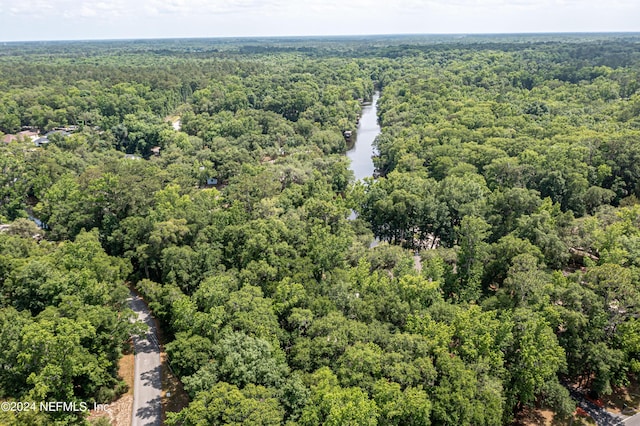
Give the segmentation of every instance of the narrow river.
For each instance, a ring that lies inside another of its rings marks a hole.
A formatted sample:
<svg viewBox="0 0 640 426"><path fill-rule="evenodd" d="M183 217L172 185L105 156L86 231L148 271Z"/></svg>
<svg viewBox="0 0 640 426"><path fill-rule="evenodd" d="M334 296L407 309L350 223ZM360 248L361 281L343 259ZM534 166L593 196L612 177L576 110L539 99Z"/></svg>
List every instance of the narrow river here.
<svg viewBox="0 0 640 426"><path fill-rule="evenodd" d="M377 118L377 101L380 93L376 91L371 102L364 103L360 120L358 126L354 146L346 152L347 157L351 160L351 169L354 173L356 180L372 176L374 171L374 166L372 158L374 151L373 143L375 139L381 131Z"/></svg>
<svg viewBox="0 0 640 426"><path fill-rule="evenodd" d="M364 103L360 120L359 122L353 147L345 153L350 160L350 168L354 173L356 180L360 180L366 177L371 177L375 169L373 162L374 149L373 144L381 129L378 123L377 114L377 101L379 97L379 92L375 92L371 102ZM354 210L349 216L349 220L354 220L357 216ZM370 247L374 247L380 241L376 238L372 243Z"/></svg>
<svg viewBox="0 0 640 426"><path fill-rule="evenodd" d="M374 148L373 144L376 138L381 132L377 117L377 104L380 94L379 92L375 92L371 102L364 103L361 118L358 125L356 137L353 147L345 153L351 161L350 168L354 173L356 180L360 180L373 175L375 169L372 158L374 154ZM422 270L421 257L416 253L413 257L415 268L419 273ZM376 247L381 241L376 237L370 244L370 248ZM348 220L354 220L357 215L353 210Z"/></svg>

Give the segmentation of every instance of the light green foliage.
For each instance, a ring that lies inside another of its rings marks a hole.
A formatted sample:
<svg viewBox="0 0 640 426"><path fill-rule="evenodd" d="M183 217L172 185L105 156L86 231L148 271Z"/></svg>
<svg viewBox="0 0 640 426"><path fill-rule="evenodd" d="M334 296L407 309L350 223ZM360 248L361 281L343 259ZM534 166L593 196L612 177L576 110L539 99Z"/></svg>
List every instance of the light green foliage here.
<svg viewBox="0 0 640 426"><path fill-rule="evenodd" d="M342 266L345 253L350 243L348 234L336 235L332 233L330 227L324 227L316 226L312 228L307 244L309 245L308 254L310 260L314 266L314 275L318 280L321 279L324 272L333 269L337 267Z"/></svg>
<svg viewBox="0 0 640 426"><path fill-rule="evenodd" d="M403 392L399 384L387 381L383 379L375 383L374 392L374 399L380 410L380 423L391 425L428 426L431 424L430 415L432 404L426 392L419 388L408 387Z"/></svg>
<svg viewBox="0 0 640 426"><path fill-rule="evenodd" d="M337 379L328 367L318 370L309 377L311 384L310 404L305 408L299 421L300 425L314 425L319 424L335 426L348 424L373 426L378 424L378 413L376 403L369 398L360 388L344 388L338 385Z"/></svg>
<svg viewBox="0 0 640 426"><path fill-rule="evenodd" d="M232 274L218 274L220 275L211 276L202 281L193 295L193 299L197 304L199 309L205 312L209 311L213 308L223 305L229 300L230 293L238 290L238 282L236 277Z"/></svg>
<svg viewBox="0 0 640 426"><path fill-rule="evenodd" d="M632 319L627 322L621 324L618 330L621 343L621 348L629 359L631 368L634 373L640 372L640 322L636 319Z"/></svg>
<svg viewBox="0 0 640 426"><path fill-rule="evenodd" d="M536 306L549 303L545 293L545 288L549 283L549 278L547 274L539 269L536 257L527 253L515 256L511 261L512 265L507 272L507 277L504 281L500 290L500 294L511 299L514 306Z"/></svg>
<svg viewBox="0 0 640 426"><path fill-rule="evenodd" d="M384 179L372 182L366 187L362 204L358 209L359 214L371 224L374 234L380 238L389 242L398 243L410 247L423 245L429 236L442 237L449 236L451 229L446 217L446 211L444 202L436 199L434 192L435 182L418 173L402 173L394 171Z"/></svg>
<svg viewBox="0 0 640 426"><path fill-rule="evenodd" d="M168 424L495 425L510 423L526 405L539 404L566 418L575 408L558 376L606 394L640 375L638 333L640 246L640 138L637 36L574 36L540 35L433 39L421 37L331 40L155 41L8 45L0 60L0 131L9 134L31 125L40 133L62 126L77 126L70 137L57 134L42 148L23 137L0 148L0 399L110 400L117 390L116 365L126 340L143 328L130 323L125 279L141 292L163 329L169 356L192 401L181 413L169 415ZM375 140L377 176L354 184L342 131L356 130L362 102L371 99L375 89L381 91L376 113L383 130ZM0 417L0 424L67 424L84 422L78 415L24 414ZM168 123L180 119L179 131Z"/></svg>
<svg viewBox="0 0 640 426"><path fill-rule="evenodd" d="M542 393L545 405L553 409L557 416L561 419L569 418L576 411L576 404L569 394L569 391L556 380L553 380L548 382L543 386Z"/></svg>
<svg viewBox="0 0 640 426"><path fill-rule="evenodd" d="M209 359L213 351L213 345L211 341L205 337L190 335L184 332L177 334L175 340L167 344L165 348L171 363L172 369L180 376L187 376L193 374L201 368Z"/></svg>
<svg viewBox="0 0 640 426"><path fill-rule="evenodd" d="M231 333L220 340L214 349L214 354L218 376L224 381L241 386L245 386L250 383L259 384L270 387L277 388L282 385L285 376L288 372L288 368L284 361L284 355L279 348L274 346L265 340L248 336L242 333Z"/></svg>
<svg viewBox="0 0 640 426"><path fill-rule="evenodd" d="M273 426L280 425L284 415L283 410L273 392L261 386L249 385L243 389L220 381L207 391L199 393L187 408L178 413L168 414L167 425L185 426L216 425L254 425Z"/></svg>
<svg viewBox="0 0 640 426"><path fill-rule="evenodd" d="M459 225L455 229L460 250L457 264L460 283L458 288L454 290L455 296L464 301L475 301L479 299L480 293L480 283L483 272L484 263L487 256L487 245L485 242L489 234L490 225L481 218L476 216L465 216Z"/></svg>
<svg viewBox="0 0 640 426"><path fill-rule="evenodd" d="M36 207L35 212L41 219L44 223L51 224L53 235L57 238L62 239L69 238L77 233L84 227L92 227L91 216L79 206L83 203L84 199L76 180L70 175L65 175L51 186L44 195L39 205Z"/></svg>
<svg viewBox="0 0 640 426"><path fill-rule="evenodd" d="M405 275L398 280L396 284L396 291L401 300L409 304L411 311L417 312L429 306L438 301L442 300L441 291L438 283L434 281L430 281L418 276Z"/></svg>
<svg viewBox="0 0 640 426"><path fill-rule="evenodd" d="M306 301L307 295L303 285L297 283L291 282L290 278L286 278L279 283L278 283L273 297L274 301L274 309L279 317L286 317L287 314L291 313L293 309Z"/></svg>
<svg viewBox="0 0 640 426"><path fill-rule="evenodd" d="M557 338L548 324L542 316L527 309L520 308L515 310L512 318L513 324L513 344L509 349L506 355L507 362L511 365L510 372L511 377L508 389L507 397L510 404L529 404L533 402L536 394L542 390L546 382L556 379L556 375L559 370L566 368L565 350L558 345Z"/></svg>
<svg viewBox="0 0 640 426"><path fill-rule="evenodd" d="M81 232L74 242L69 241L55 245L42 242L42 247L36 244L29 232L21 237L0 235L0 242L13 242L11 252L0 249L7 262L7 278L3 286L3 293L9 297L2 298L1 315L3 348L0 352L0 361L4 366L0 375L0 393L4 398L12 396L24 401L86 401L93 397L101 403L109 403L114 395L113 389L118 381L114 373L122 348L132 333L138 333L138 327L130 322L131 312L126 306L127 290L122 281L131 270L127 262L107 255L99 244L97 232ZM26 414L18 416L18 421L47 422L48 414L28 420ZM56 415L59 420L72 421L77 418L77 414Z"/></svg>
<svg viewBox="0 0 640 426"><path fill-rule="evenodd" d="M278 325L277 317L274 311L272 300L268 298L264 298L262 292L258 287L246 285L236 292L230 293L229 298L225 305L228 321L228 325L235 330L242 331L252 336L264 338L278 345L279 326Z"/></svg>
<svg viewBox="0 0 640 426"><path fill-rule="evenodd" d="M383 352L381 348L372 343L357 343L346 349L343 355L338 359L337 364L336 371L341 383L345 386L357 386L370 391L375 381L380 377L382 370Z"/></svg>
<svg viewBox="0 0 640 426"><path fill-rule="evenodd" d="M439 385L435 388L433 396L434 401L432 418L434 423L469 425L476 424L497 425L502 424L503 407L504 403L500 384L495 379L480 377L478 373L469 367L465 366L461 359L446 353L442 353L437 356L436 367L439 371Z"/></svg>
<svg viewBox="0 0 640 426"><path fill-rule="evenodd" d="M298 368L308 371L318 366L332 365L349 346L357 341L366 339L367 328L364 323L345 318L341 313L334 311L323 317L314 320L306 333L308 337L297 339L292 350L292 360Z"/></svg>
<svg viewBox="0 0 640 426"><path fill-rule="evenodd" d="M561 238L565 228L570 223L571 213L561 213L559 204L553 204L549 198L546 198L536 213L518 218L517 232L519 236L528 240L542 251L548 265L553 267L558 268L565 264L569 256L568 252L568 248Z"/></svg>

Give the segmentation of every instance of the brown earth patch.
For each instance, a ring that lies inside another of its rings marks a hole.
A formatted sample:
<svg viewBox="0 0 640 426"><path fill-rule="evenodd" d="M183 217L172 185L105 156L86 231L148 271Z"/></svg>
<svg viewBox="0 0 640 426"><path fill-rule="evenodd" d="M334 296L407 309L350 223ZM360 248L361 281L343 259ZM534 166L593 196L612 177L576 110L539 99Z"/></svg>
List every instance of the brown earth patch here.
<svg viewBox="0 0 640 426"><path fill-rule="evenodd" d="M162 372L162 393L163 423L166 419L166 413L171 412L178 412L187 407L189 403L189 398L181 382L173 373L170 368L167 355L165 352L161 352Z"/></svg>
<svg viewBox="0 0 640 426"><path fill-rule="evenodd" d="M527 407L520 413L518 415L514 423L515 425L522 426L547 426L552 424L553 418L553 412L548 410L532 408L533 407Z"/></svg>
<svg viewBox="0 0 640 426"><path fill-rule="evenodd" d="M162 385L161 399L162 403L162 418L163 424L166 419L167 412L178 412L187 407L189 403L189 398L180 380L173 372L171 368L168 356L163 347L167 342L167 337L163 331L158 320L154 318L157 332L157 337L160 344L160 348Z"/></svg>
<svg viewBox="0 0 640 426"><path fill-rule="evenodd" d="M99 422L101 418L107 418L112 426L131 426L133 403L133 389L135 369L134 356L131 348L122 357L119 362L118 375L127 385L127 392L114 401L96 410L91 410L88 419L91 423Z"/></svg>
<svg viewBox="0 0 640 426"><path fill-rule="evenodd" d="M640 383L633 381L627 387L621 388L615 388L613 394L603 397L602 399L608 411L618 414L622 414L630 416L640 411Z"/></svg>
<svg viewBox="0 0 640 426"><path fill-rule="evenodd" d="M563 420L556 419L553 411L547 409L535 408L525 408L522 413L519 414L514 423L514 425L521 426L587 426L596 425L596 422L590 417L583 417L576 415L569 419Z"/></svg>

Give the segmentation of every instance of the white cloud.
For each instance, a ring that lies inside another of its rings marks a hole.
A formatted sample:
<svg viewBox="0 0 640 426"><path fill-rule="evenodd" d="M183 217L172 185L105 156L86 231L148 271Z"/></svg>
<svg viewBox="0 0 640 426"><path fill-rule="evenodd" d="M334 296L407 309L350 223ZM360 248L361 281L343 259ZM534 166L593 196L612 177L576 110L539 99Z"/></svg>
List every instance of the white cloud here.
<svg viewBox="0 0 640 426"><path fill-rule="evenodd" d="M226 14L247 12L256 13L263 10L280 6L280 1L241 0L217 1L195 0L147 0L143 2L150 8L161 14L173 14L185 16L194 15Z"/></svg>
<svg viewBox="0 0 640 426"><path fill-rule="evenodd" d="M196 37L251 35L338 34L517 32L578 31L640 31L640 0L481 0L97 0L0 0L0 40L14 40L76 38Z"/></svg>
<svg viewBox="0 0 640 426"><path fill-rule="evenodd" d="M396 0L392 1L378 0L138 0L134 1L108 0L97 2L68 0L0 0L0 10L7 9L11 15L47 15L72 17L83 16L119 16L128 11L139 13L141 18L148 14L165 14L183 16L195 16L242 13L253 14L260 14L265 12L286 14L292 11L302 11L324 14L340 12L346 13L359 12L365 15L375 11L416 12L443 10L492 10L496 12L506 9L545 9L552 11L554 7L599 8L638 9L637 0L611 0L607 2L591 0Z"/></svg>
<svg viewBox="0 0 640 426"><path fill-rule="evenodd" d="M10 14L15 15L37 15L50 13L54 12L54 6L53 2L45 0L25 0L18 2L11 2L11 4L2 4L2 6L6 6L8 9ZM5 3L10 3L8 2L2 2Z"/></svg>
<svg viewBox="0 0 640 426"><path fill-rule="evenodd" d="M65 9L64 16L68 18L81 18L96 19L100 20L105 19L118 18L124 16L128 13L129 7L126 1L120 0L112 0L108 2L91 2L87 1L83 2L79 5L76 3L71 7Z"/></svg>

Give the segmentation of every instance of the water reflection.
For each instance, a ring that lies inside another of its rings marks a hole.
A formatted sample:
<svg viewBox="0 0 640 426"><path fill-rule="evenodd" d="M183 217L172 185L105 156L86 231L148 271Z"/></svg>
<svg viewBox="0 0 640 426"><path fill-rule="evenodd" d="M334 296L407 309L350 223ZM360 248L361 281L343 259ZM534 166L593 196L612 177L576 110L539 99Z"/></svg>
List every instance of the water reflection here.
<svg viewBox="0 0 640 426"><path fill-rule="evenodd" d="M345 153L350 160L350 168L354 173L356 180L360 180L364 178L373 176L375 168L372 157L374 156L374 148L373 144L376 138L381 132L377 117L377 101L379 97L379 92L375 92L371 102L363 105L361 117L358 126L354 146ZM357 214L352 210L348 220L354 220ZM376 239L372 242L372 247L378 244L378 240Z"/></svg>
<svg viewBox="0 0 640 426"><path fill-rule="evenodd" d="M374 172L374 166L372 158L374 151L373 143L375 139L381 131L377 118L377 101L380 93L376 92L373 97L372 102L363 104L362 115L359 122L354 146L346 152L347 157L351 160L351 168L357 180L372 176Z"/></svg>

